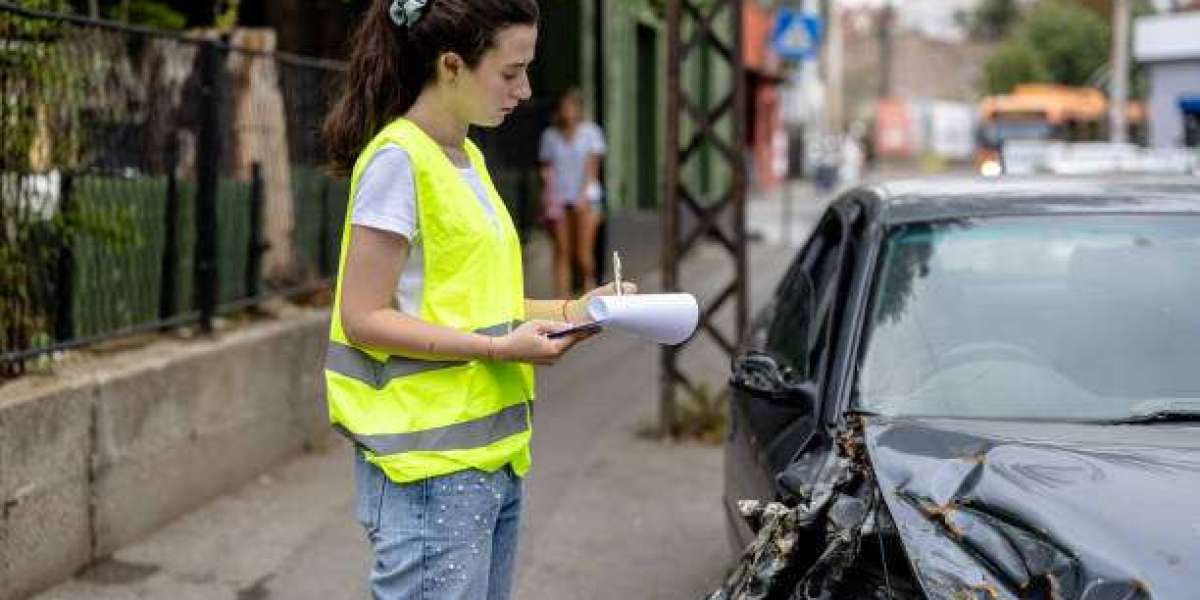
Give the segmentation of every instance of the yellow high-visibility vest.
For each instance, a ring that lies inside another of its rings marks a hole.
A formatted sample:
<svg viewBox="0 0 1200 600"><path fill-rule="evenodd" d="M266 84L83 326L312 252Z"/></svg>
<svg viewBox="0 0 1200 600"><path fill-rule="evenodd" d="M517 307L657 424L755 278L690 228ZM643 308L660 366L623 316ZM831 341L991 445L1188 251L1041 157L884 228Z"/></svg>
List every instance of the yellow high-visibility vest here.
<svg viewBox="0 0 1200 600"><path fill-rule="evenodd" d="M394 355L349 343L340 319L342 280L351 228L347 209L325 367L326 393L331 423L363 450L366 458L399 484L474 468L492 472L508 464L521 476L530 466L531 404L535 392L532 366L514 362L428 360L417 354ZM511 219L489 175L479 150L467 139L465 148L491 203L499 228L495 227L474 192L435 141L412 122L401 118L384 128L361 153L352 172L350 208L363 170L377 150L390 143L407 151L415 181L417 214L424 255L424 282L419 318L457 330L495 336L507 334L524 319L524 291L520 242Z"/></svg>

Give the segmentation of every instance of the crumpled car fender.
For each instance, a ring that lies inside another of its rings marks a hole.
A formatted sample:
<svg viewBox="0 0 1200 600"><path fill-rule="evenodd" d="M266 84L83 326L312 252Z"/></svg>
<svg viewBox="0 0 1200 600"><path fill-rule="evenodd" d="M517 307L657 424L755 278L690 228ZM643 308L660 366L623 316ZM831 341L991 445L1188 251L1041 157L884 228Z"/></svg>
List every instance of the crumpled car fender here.
<svg viewBox="0 0 1200 600"><path fill-rule="evenodd" d="M1186 474L1193 466L1187 460L1170 464L1163 451L1119 452L1077 448L1063 443L1041 444L971 435L912 423L878 421L865 426L864 436L873 472L920 583L931 598L977 597L982 598L1039 598L1073 600L1147 600L1152 597L1185 598L1197 596L1195 570L1182 564L1177 554L1200 546L1186 531L1173 532L1134 510L1126 511L1124 524L1112 506L1148 491L1131 483L1136 480L1152 487L1151 481L1169 475L1151 465ZM1138 532L1127 529L1131 520L1154 523ZM1097 493L1102 489L1116 490L1110 494Z"/></svg>

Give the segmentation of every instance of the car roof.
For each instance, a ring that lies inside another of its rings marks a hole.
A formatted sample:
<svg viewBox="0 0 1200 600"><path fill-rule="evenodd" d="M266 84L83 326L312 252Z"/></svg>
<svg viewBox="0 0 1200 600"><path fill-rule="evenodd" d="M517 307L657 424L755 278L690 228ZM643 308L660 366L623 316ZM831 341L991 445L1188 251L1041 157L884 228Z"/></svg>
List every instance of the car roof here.
<svg viewBox="0 0 1200 600"><path fill-rule="evenodd" d="M1080 177L1045 176L984 178L980 177L934 177L896 180L863 186L874 193L864 195L885 224L893 224L975 217L1061 214L1146 213L1200 213L1200 178L1184 176L1104 176Z"/></svg>

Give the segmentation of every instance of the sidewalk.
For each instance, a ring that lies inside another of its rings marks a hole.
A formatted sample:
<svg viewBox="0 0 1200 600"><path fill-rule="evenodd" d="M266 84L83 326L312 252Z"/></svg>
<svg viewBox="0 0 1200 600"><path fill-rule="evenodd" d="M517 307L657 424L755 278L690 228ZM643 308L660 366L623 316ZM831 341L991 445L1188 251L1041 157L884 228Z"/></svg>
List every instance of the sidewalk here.
<svg viewBox="0 0 1200 600"><path fill-rule="evenodd" d="M656 425L659 352L655 347L617 335L604 335L573 351L560 365L540 370L533 450L535 465L527 482L520 562L515 599L628 598L697 599L715 588L730 561L720 503L722 460L720 447L689 443L659 443L641 434ZM353 520L350 450L340 439L332 439L328 448L299 458L242 489L184 517L140 543L117 552L113 559L38 597L43 600L163 598L235 600L365 598L370 553L359 527ZM752 307L763 304L793 252L773 244L755 243L750 250ZM684 266L682 281L687 291L709 298L726 282L724 254L707 247ZM688 365L703 367L713 382L722 382L729 360L704 340L684 354ZM777 224L778 203L768 199L750 203L750 229ZM639 279L644 292L657 289L657 275Z"/></svg>
<svg viewBox="0 0 1200 600"><path fill-rule="evenodd" d="M747 229L751 236L761 236L761 240L769 244L798 248L806 239L811 229L827 204L829 198L820 198L809 180L791 180L786 183L784 190L773 191L754 197L748 205L747 216Z"/></svg>

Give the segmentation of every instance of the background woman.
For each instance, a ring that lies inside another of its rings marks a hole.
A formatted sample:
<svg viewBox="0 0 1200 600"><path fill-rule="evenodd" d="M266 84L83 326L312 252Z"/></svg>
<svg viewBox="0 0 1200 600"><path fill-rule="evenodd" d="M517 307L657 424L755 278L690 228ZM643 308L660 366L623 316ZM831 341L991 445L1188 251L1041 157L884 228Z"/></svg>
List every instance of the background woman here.
<svg viewBox="0 0 1200 600"><path fill-rule="evenodd" d="M544 190L544 208L548 229L554 242L553 273L557 293L563 297L570 293L570 264L574 265L585 288L596 284L597 278L593 253L597 228L602 218L602 187L599 181L600 164L606 151L606 144L601 129L593 122L584 120L583 99L578 89L570 88L560 97L550 126L542 135L539 154Z"/></svg>

